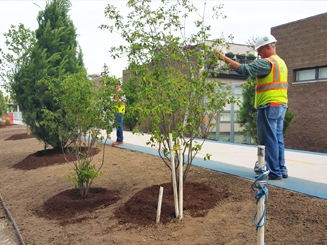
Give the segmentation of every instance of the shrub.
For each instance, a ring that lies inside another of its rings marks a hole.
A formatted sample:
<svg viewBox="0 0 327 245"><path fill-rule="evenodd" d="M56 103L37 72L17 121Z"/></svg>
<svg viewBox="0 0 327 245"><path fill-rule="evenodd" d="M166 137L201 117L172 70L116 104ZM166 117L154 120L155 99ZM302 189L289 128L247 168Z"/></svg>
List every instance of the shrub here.
<svg viewBox="0 0 327 245"><path fill-rule="evenodd" d="M55 112L45 109L43 111L47 119L41 123L46 126L55 123L57 124L59 139L62 139L61 147L64 153L70 155L70 160L73 159L73 165L74 175L68 177L80 191L81 197L85 198L88 194L93 181L102 174L100 171L104 163L103 155L100 166L95 166L92 162L95 151L101 146L104 153L106 142L116 124L114 123L116 111L115 103L111 100L113 92L115 93L114 83L117 79L116 78L104 77L99 81L106 85L99 87L93 82L88 79L85 71L67 76L61 81L59 88L51 79L48 80L44 79L40 82L46 83L50 90L55 96L53 100L57 100L61 109ZM72 141L69 147L65 148L66 144L65 138L71 138ZM104 136L101 135L104 129ZM64 121L62 117L66 118Z"/></svg>

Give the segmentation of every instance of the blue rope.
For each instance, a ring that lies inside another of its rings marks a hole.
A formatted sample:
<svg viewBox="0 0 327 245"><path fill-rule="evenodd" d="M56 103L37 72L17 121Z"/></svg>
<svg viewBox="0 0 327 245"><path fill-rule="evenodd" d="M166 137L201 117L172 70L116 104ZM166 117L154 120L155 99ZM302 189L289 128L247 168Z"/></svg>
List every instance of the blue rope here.
<svg viewBox="0 0 327 245"><path fill-rule="evenodd" d="M268 178L269 171L266 171L257 177L251 186L251 189L256 192L255 193L256 205L262 197L265 196L265 202L263 203L266 203L268 199L268 192L266 187ZM266 207L264 207L264 211L257 224L255 220L256 220L257 212L255 213L253 221L256 226L256 230L258 230L259 227L263 227L265 225L266 221L265 215L266 213ZM263 220L264 221L263 224L260 225L260 224Z"/></svg>

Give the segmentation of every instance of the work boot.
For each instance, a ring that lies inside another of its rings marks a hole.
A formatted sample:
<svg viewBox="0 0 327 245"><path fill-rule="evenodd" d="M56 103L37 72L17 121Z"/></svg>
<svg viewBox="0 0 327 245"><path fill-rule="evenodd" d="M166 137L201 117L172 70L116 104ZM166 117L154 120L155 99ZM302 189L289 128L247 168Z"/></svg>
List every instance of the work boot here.
<svg viewBox="0 0 327 245"><path fill-rule="evenodd" d="M277 177L270 175L268 176L268 180L282 180L282 177L275 176Z"/></svg>
<svg viewBox="0 0 327 245"><path fill-rule="evenodd" d="M115 142L111 144L113 145L111 146L115 146L122 145L125 143L121 142Z"/></svg>

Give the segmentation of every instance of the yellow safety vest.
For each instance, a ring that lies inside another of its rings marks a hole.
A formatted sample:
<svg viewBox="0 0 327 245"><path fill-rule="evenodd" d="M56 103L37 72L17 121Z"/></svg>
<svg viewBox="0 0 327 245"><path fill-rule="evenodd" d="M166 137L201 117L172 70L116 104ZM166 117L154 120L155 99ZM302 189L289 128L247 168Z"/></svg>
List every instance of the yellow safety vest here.
<svg viewBox="0 0 327 245"><path fill-rule="evenodd" d="M271 71L266 77L262 78L256 78L255 101L255 106L256 110L259 106L269 103L276 103L287 104L288 102L287 94L288 84L287 80L288 72L287 67L284 61L277 55L273 55L266 59L271 63L272 67Z"/></svg>
<svg viewBox="0 0 327 245"><path fill-rule="evenodd" d="M120 106L116 106L118 107L118 113L125 113L125 102L123 101L119 102L121 103ZM119 91L123 91L120 87L119 90L117 92L116 96L116 100L119 101L119 97L118 93Z"/></svg>

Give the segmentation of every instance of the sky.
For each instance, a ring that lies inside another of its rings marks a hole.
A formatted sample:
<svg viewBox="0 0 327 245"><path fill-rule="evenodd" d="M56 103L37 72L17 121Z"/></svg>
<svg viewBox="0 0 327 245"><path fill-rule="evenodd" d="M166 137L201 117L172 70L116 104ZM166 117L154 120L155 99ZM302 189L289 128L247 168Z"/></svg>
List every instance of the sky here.
<svg viewBox="0 0 327 245"><path fill-rule="evenodd" d="M219 38L223 32L226 38L231 33L234 37L234 43L241 44L245 44L253 36L270 33L271 26L273 27L316 15L327 12L327 1L276 1L207 1L207 7L224 4L223 12L228 17L225 19L208 19L212 27L210 31L211 39ZM111 59L109 51L110 47L123 44L124 42L118 33L112 33L98 29L101 24L110 24L109 20L105 18L104 12L105 8L108 4L115 5L123 14L129 10L126 6L127 1L103 1L97 0L91 1L71 0L72 6L69 14L77 30L78 37L77 40L83 51L84 55L84 62L89 74L100 74L103 68L105 62L108 67L110 74L118 77L122 77L122 72L127 66L127 58L122 58L117 60ZM38 27L36 19L40 8L44 9L46 1L43 0L7 1L0 0L0 48L6 51L3 34L7 32L11 24L16 25L23 23L25 27L35 31ZM203 11L204 1L194 0L193 2L198 8L201 13ZM186 28L190 33L195 30L193 20L187 22Z"/></svg>

